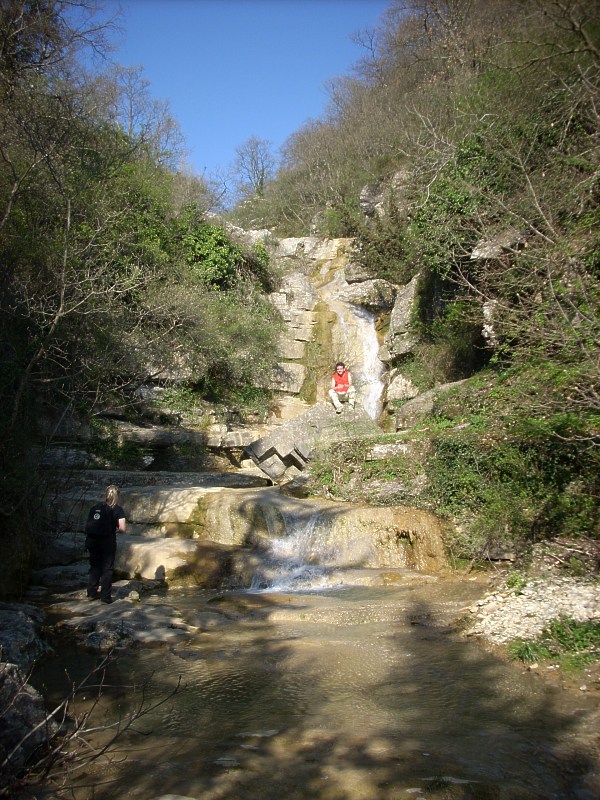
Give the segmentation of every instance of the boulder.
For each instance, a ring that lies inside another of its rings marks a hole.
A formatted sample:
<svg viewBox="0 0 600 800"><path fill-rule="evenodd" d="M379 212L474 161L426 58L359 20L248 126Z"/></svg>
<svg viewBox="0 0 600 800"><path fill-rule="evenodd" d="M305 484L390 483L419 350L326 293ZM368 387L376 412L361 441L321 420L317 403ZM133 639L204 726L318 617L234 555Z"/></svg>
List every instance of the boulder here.
<svg viewBox="0 0 600 800"><path fill-rule="evenodd" d="M474 261L495 259L515 249L522 249L526 238L515 228L510 228L499 233L489 240L480 240L472 252L470 258Z"/></svg>
<svg viewBox="0 0 600 800"><path fill-rule="evenodd" d="M87 560L83 560L76 564L62 565L55 565L42 568L32 571L31 578L32 584L38 587L45 587L49 590L74 590L87 584L87 578L89 570L89 565Z"/></svg>
<svg viewBox="0 0 600 800"><path fill-rule="evenodd" d="M119 535L118 539L115 569L120 573L132 578L136 578L172 581L183 573L188 573L188 566L195 564L198 548L198 542L193 540L185 540L174 538L154 538L148 540L144 538L125 535Z"/></svg>
<svg viewBox="0 0 600 800"><path fill-rule="evenodd" d="M403 375L399 371L394 371L387 389L386 397L388 403L393 403L404 402L418 396L419 390L412 382L411 380Z"/></svg>
<svg viewBox="0 0 600 800"><path fill-rule="evenodd" d="M0 603L0 656L1 660L15 665L27 675L39 659L50 651L49 647L40 637L39 633L44 617L43 612L32 606L21 604Z"/></svg>
<svg viewBox="0 0 600 800"><path fill-rule="evenodd" d="M410 353L418 340L411 331L411 323L416 295L418 276L414 276L412 280L397 292L394 305L390 317L389 330L385 337L385 342L392 360Z"/></svg>
<svg viewBox="0 0 600 800"><path fill-rule="evenodd" d="M465 382L465 380L440 385L424 393L419 395L403 404L398 410L396 414L396 430L401 430L413 427L425 417L433 411L436 399L441 394L452 390Z"/></svg>
<svg viewBox="0 0 600 800"><path fill-rule="evenodd" d="M359 283L365 281L374 279L375 277L364 265L351 261L344 269L344 275L345 279L348 284Z"/></svg>
<svg viewBox="0 0 600 800"><path fill-rule="evenodd" d="M339 299L357 305L363 306L371 310L377 311L393 309L396 296L396 289L395 285L380 279L373 279L350 285L345 289L339 293Z"/></svg>

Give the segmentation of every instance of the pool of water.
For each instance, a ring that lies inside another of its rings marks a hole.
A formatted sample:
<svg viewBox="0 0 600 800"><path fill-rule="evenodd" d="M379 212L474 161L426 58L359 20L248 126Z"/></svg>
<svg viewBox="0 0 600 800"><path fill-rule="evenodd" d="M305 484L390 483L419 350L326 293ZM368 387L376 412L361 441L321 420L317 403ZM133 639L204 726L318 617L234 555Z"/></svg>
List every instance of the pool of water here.
<svg viewBox="0 0 600 800"><path fill-rule="evenodd" d="M500 659L455 632L450 623L464 612L474 590L467 584L438 582L387 588L353 588L297 593L201 593L190 589L147 598L143 602L176 604L184 616L193 617L199 607L213 609L223 623L195 635L181 645L123 652L110 665L96 715L99 721L113 721L161 699L165 702L139 718L131 729L121 734L109 760L99 760L73 781L72 796L78 800L120 798L147 800L169 794L205 800L307 798L322 800L398 800L404 798L590 799L600 797L598 777L598 710L592 699L548 687L538 677ZM64 668L68 665L69 681L77 680L89 667L94 656L74 656L65 650L35 678L57 697L64 688ZM79 702L84 709L94 693L90 690Z"/></svg>

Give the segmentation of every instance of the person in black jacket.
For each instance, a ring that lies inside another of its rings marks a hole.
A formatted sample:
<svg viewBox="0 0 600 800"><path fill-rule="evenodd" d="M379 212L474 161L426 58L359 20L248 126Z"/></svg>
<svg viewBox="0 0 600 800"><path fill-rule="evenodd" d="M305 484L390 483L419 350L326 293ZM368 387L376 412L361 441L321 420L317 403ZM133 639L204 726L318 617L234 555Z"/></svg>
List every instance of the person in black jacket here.
<svg viewBox="0 0 600 800"><path fill-rule="evenodd" d="M114 565L116 553L116 532L125 533L126 529L126 521L123 509L118 503L120 494L119 489L116 485L109 485L106 490L104 503L112 516L111 532L101 536L87 536L85 545L89 553L89 562L90 566L87 589L87 597L91 600L99 599L104 603L112 603L113 599L111 594Z"/></svg>

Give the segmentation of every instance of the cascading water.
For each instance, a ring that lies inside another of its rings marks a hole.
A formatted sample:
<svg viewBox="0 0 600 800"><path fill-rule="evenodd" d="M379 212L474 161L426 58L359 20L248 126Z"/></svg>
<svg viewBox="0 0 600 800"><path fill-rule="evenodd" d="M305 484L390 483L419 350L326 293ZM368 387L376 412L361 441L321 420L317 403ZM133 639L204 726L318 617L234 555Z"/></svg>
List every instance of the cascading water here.
<svg viewBox="0 0 600 800"><path fill-rule="evenodd" d="M360 338L362 354L362 362L355 368L356 376L356 383L358 395L367 414L373 419L377 419L381 411L381 399L383 388L382 377L384 366L377 356L379 345L375 328L375 315L367 310L356 307L350 307L349 312L355 319L356 336Z"/></svg>
<svg viewBox="0 0 600 800"><path fill-rule="evenodd" d="M317 589L330 585L330 569L322 564L334 556L333 545L327 542L319 527L320 513L316 512L307 519L296 520L286 519L286 535L272 540L269 551L261 567L256 571L250 587L250 591L287 591Z"/></svg>
<svg viewBox="0 0 600 800"><path fill-rule="evenodd" d="M320 293L323 300L336 315L337 320L332 333L334 352L334 359L344 361L351 370L359 401L368 415L373 419L377 418L381 411L381 398L383 391L383 382L384 364L378 359L379 344L375 327L375 315L367 310L344 300L344 291L349 286L344 277L343 270L336 270L332 280L320 289Z"/></svg>

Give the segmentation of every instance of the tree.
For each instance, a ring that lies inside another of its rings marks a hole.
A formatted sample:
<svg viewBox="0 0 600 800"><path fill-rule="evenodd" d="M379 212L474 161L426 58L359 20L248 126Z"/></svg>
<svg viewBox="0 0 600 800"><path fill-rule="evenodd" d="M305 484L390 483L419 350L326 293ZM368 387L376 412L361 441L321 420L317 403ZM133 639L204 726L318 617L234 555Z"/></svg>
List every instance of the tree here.
<svg viewBox="0 0 600 800"><path fill-rule="evenodd" d="M253 195L263 199L267 182L274 176L276 161L272 151L272 142L252 136L236 149L237 156L233 168L238 191L242 197Z"/></svg>
<svg viewBox="0 0 600 800"><path fill-rule="evenodd" d="M13 1L1 4L0 19L0 260L0 403L4 412L0 420L0 558L14 570L6 573L1 592L16 595L26 583L33 531L43 531L41 521L33 519L38 445L47 443L66 414L87 418L108 408L132 409L135 388L150 376L161 377L182 365L182 373L214 385L261 378L276 357L276 328L259 293L268 282L268 271L262 259L240 254L224 235L203 242L202 214L215 201L204 181L175 171L176 150L171 149L177 129L165 108L151 101L139 70L119 70L101 76L88 74L76 60L79 45L101 46L102 27L84 26L76 13L90 10L86 2ZM200 227L184 242L176 223L191 202L196 207ZM194 272L209 276L203 287L195 286L200 302L189 305ZM219 325L227 318L232 335L219 338ZM248 330L243 337L236 328L242 319ZM201 342L198 354L189 351Z"/></svg>

